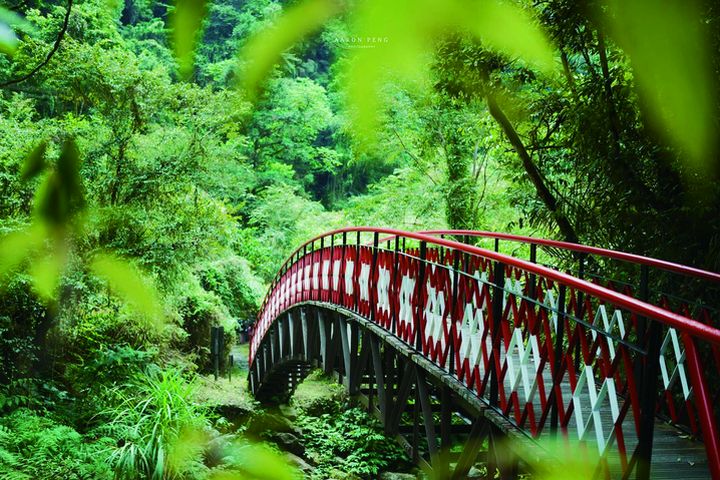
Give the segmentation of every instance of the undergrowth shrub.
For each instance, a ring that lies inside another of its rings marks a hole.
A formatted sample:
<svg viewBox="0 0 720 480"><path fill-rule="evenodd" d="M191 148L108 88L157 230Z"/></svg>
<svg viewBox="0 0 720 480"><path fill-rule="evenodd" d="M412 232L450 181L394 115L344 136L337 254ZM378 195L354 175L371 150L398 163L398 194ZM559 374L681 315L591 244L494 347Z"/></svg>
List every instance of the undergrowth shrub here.
<svg viewBox="0 0 720 480"><path fill-rule="evenodd" d="M223 259L203 264L196 269L196 273L203 288L208 291L215 293L234 316L243 319L254 319L260 306L260 300L265 292L265 288L261 281L254 273L246 260L236 255L229 255Z"/></svg>
<svg viewBox="0 0 720 480"><path fill-rule="evenodd" d="M181 462L169 462L173 447L187 432L203 432L210 426L204 409L192 402L196 385L186 380L180 370L152 370L147 373L136 377L132 384L115 388L115 394L122 400L117 406L106 410L100 415L108 421L97 430L119 439L108 460L119 479L169 479L199 476L205 469L201 451L193 451Z"/></svg>
<svg viewBox="0 0 720 480"><path fill-rule="evenodd" d="M335 414L324 413L319 416L311 416L300 414L298 418L298 425L302 429L306 450L310 457L317 465L312 477L317 480L334 477L338 471L364 478L371 478L384 471L407 468L409 461L397 443L384 435L380 423L360 408L350 408Z"/></svg>
<svg viewBox="0 0 720 480"><path fill-rule="evenodd" d="M120 395L123 389L115 387L124 385L137 376L149 369L157 369L156 362L158 358L158 350L153 348L148 350L136 349L127 345L114 345L90 352L86 358L80 358L74 363L67 365L65 375L69 389L74 397L84 401L67 402L57 413L64 416L78 428L84 429L92 427L98 420L97 416L98 412L123 402L124 398Z"/></svg>
<svg viewBox="0 0 720 480"><path fill-rule="evenodd" d="M28 409L22 408L0 419L0 478L22 480L49 479L76 480L109 480L113 478L112 471L105 461L106 453L114 442L108 438L97 438L82 435L69 426L61 425L50 419L42 417Z"/></svg>
<svg viewBox="0 0 720 480"><path fill-rule="evenodd" d="M292 397L292 405L300 412L308 416L320 416L323 414L335 414L340 411L347 397L343 386L324 374L322 370L315 370L309 374L301 384L296 389Z"/></svg>
<svg viewBox="0 0 720 480"><path fill-rule="evenodd" d="M210 342L211 326L224 326L225 336L225 350L221 356L221 367L229 354L236 337L235 328L237 324L227 307L216 293L204 289L194 275L189 275L183 283L183 290L178 293L174 301L183 327L187 334L183 350L195 354L197 363L200 368L208 369L211 365L210 358Z"/></svg>

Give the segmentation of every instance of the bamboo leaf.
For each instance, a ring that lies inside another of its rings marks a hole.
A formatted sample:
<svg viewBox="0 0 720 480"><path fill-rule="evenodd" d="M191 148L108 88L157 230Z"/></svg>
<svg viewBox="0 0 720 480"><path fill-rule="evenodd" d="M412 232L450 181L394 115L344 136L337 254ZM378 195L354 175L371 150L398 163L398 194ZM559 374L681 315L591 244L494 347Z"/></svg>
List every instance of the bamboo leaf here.
<svg viewBox="0 0 720 480"><path fill-rule="evenodd" d="M664 1L661 8L652 0L609 0L610 11L607 17L608 27L613 37L630 57L638 85L650 114L650 118L675 146L685 151L689 159L688 166L697 172L707 172L712 165L711 153L715 132L714 108L715 103L709 39L703 30L701 11L696 1Z"/></svg>
<svg viewBox="0 0 720 480"><path fill-rule="evenodd" d="M14 30L20 30L30 32L34 31L32 25L19 15L0 6L0 53L5 53L10 54L14 53L19 41Z"/></svg>
<svg viewBox="0 0 720 480"><path fill-rule="evenodd" d="M56 252L34 262L31 266L29 272L33 280L33 286L38 295L43 299L48 301L54 298L56 293L63 267L65 263L64 255Z"/></svg>
<svg viewBox="0 0 720 480"><path fill-rule="evenodd" d="M170 17L170 24L175 55L178 60L180 75L185 78L190 77L193 71L194 61L194 54L197 43L202 33L202 25L208 10L208 4L207 0L176 0L175 5Z"/></svg>
<svg viewBox="0 0 720 480"><path fill-rule="evenodd" d="M44 169L45 165L44 157L47 149L47 142L43 141L36 147L32 151L26 158L21 173L21 178L26 181L38 175Z"/></svg>
<svg viewBox="0 0 720 480"><path fill-rule="evenodd" d="M255 98L260 89L260 85L267 76L286 50L317 30L330 18L341 11L343 3L337 0L307 0L287 9L280 17L274 25L262 31L250 38L240 53L241 62L243 66L242 79L242 86L248 94L251 99Z"/></svg>
<svg viewBox="0 0 720 480"><path fill-rule="evenodd" d="M46 229L41 225L37 224L22 230L10 233L0 239L0 278L17 269L24 260L35 250L41 247L46 238Z"/></svg>
<svg viewBox="0 0 720 480"><path fill-rule="evenodd" d="M348 108L359 136L373 139L382 96L381 92L383 83L389 79L406 83L417 82L427 76L428 60L434 52L436 39L449 32L469 33L495 51L520 59L543 72L550 73L554 67L553 49L549 41L529 13L513 3L497 0L479 2L468 0L449 0L442 2L430 0L367 0L358 11L355 18L353 36L362 42L361 48L354 48L345 73L348 97ZM381 42L373 41L380 38Z"/></svg>

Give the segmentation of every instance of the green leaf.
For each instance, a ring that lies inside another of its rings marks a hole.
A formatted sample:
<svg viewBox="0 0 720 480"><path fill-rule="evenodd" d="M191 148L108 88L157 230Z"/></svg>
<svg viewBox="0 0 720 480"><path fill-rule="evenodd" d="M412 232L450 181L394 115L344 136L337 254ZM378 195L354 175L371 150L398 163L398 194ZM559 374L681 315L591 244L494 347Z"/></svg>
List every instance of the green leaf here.
<svg viewBox="0 0 720 480"><path fill-rule="evenodd" d="M110 254L97 254L91 262L91 268L94 274L107 282L112 292L126 304L150 322L150 326L160 329L162 325L162 310L158 294L151 280L145 276L129 262Z"/></svg>
<svg viewBox="0 0 720 480"><path fill-rule="evenodd" d="M19 265L35 250L41 247L46 238L46 230L42 225L36 224L22 230L10 233L0 239L0 277L2 277L18 268Z"/></svg>
<svg viewBox="0 0 720 480"><path fill-rule="evenodd" d="M68 203L73 210L81 209L84 205L84 201L80 173L80 158L78 149L74 139L67 139L64 143L62 152L58 160L57 169L60 181L63 187Z"/></svg>
<svg viewBox="0 0 720 480"><path fill-rule="evenodd" d="M429 59L435 51L436 40L449 32L457 32L471 34L496 51L519 58L543 72L548 73L554 69L553 50L549 41L529 13L513 3L496 0L479 2L468 0L449 0L442 2L431 0L368 0L362 4L354 19L353 37L360 40L360 45L349 44L353 49L345 74L348 96L348 106L359 137L373 138L376 128L383 84L390 79L408 84L423 84L427 76Z"/></svg>
<svg viewBox="0 0 720 480"><path fill-rule="evenodd" d="M244 475L234 477L239 479L246 478L257 480L292 480L298 477L298 472L288 464L284 458L263 445L247 444L238 448L237 454L238 462L242 467ZM228 480L233 477L220 477L210 477L217 480L226 478Z"/></svg>
<svg viewBox="0 0 720 480"><path fill-rule="evenodd" d="M341 11L344 3L338 0L307 0L287 9L272 26L251 37L240 53L241 62L243 66L242 77L242 86L248 94L249 98L254 99L260 89L261 84L281 58L282 54L287 50L307 36L316 31L329 19Z"/></svg>
<svg viewBox="0 0 720 480"><path fill-rule="evenodd" d="M197 42L201 35L203 22L207 14L208 8L207 0L176 0L174 9L171 13L170 20L174 50L179 66L180 75L184 78L189 78L192 74L194 62L194 54Z"/></svg>
<svg viewBox="0 0 720 480"><path fill-rule="evenodd" d="M64 254L56 253L35 261L31 266L29 272L33 280L33 285L35 290L41 298L47 301L55 298L60 278L65 261Z"/></svg>
<svg viewBox="0 0 720 480"><path fill-rule="evenodd" d="M13 54L19 41L14 30L21 30L27 32L34 32L34 27L22 17L15 13L0 6L0 53Z"/></svg>
<svg viewBox="0 0 720 480"><path fill-rule="evenodd" d="M532 66L545 73L551 73L554 68L554 58L553 49L548 39L528 12L517 5L506 1L486 1L484 2L470 2L467 13L461 13L458 19L459 23L477 36L495 50L524 60Z"/></svg>
<svg viewBox="0 0 720 480"><path fill-rule="evenodd" d="M697 172L707 172L712 166L711 150L715 136L714 99L714 81L711 62L711 46L702 25L702 15L697 1L675 1L663 2L662 7L652 0L609 0L610 11L606 18L612 36L630 57L638 85L651 118L675 146L687 152L691 169Z"/></svg>
<svg viewBox="0 0 720 480"><path fill-rule="evenodd" d="M43 141L35 148L32 151L26 158L21 173L21 178L26 181L38 175L45 167L44 157L47 149L47 142Z"/></svg>
<svg viewBox="0 0 720 480"><path fill-rule="evenodd" d="M58 160L56 170L46 177L44 181L38 189L35 196L35 212L41 220L55 226L64 226L71 220L73 216L84 208L85 203L80 176L80 161L79 154L74 140L69 139L63 144L63 149Z"/></svg>

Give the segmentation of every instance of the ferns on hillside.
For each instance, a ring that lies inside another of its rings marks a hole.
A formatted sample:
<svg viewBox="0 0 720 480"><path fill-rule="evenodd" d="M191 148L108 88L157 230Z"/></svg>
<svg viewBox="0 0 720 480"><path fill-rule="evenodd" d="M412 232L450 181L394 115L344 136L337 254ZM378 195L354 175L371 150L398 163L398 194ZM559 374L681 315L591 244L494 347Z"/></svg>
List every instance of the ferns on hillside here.
<svg viewBox="0 0 720 480"><path fill-rule="evenodd" d="M112 472L104 460L112 443L111 439L101 438L91 442L72 428L42 417L25 408L17 410L8 416L0 419L0 479L25 479L54 478L66 480L100 480L112 478Z"/></svg>

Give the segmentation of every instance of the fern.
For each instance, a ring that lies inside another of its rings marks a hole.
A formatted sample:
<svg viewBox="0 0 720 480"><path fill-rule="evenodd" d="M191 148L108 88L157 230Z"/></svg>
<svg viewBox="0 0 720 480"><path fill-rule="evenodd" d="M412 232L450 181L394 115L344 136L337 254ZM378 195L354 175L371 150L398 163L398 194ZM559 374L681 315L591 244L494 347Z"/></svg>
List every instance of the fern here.
<svg viewBox="0 0 720 480"><path fill-rule="evenodd" d="M84 437L72 428L41 417L22 407L6 417L0 419L0 469L3 479L59 478L69 480L112 479L112 472L104 461L110 440L106 439L95 440Z"/></svg>

